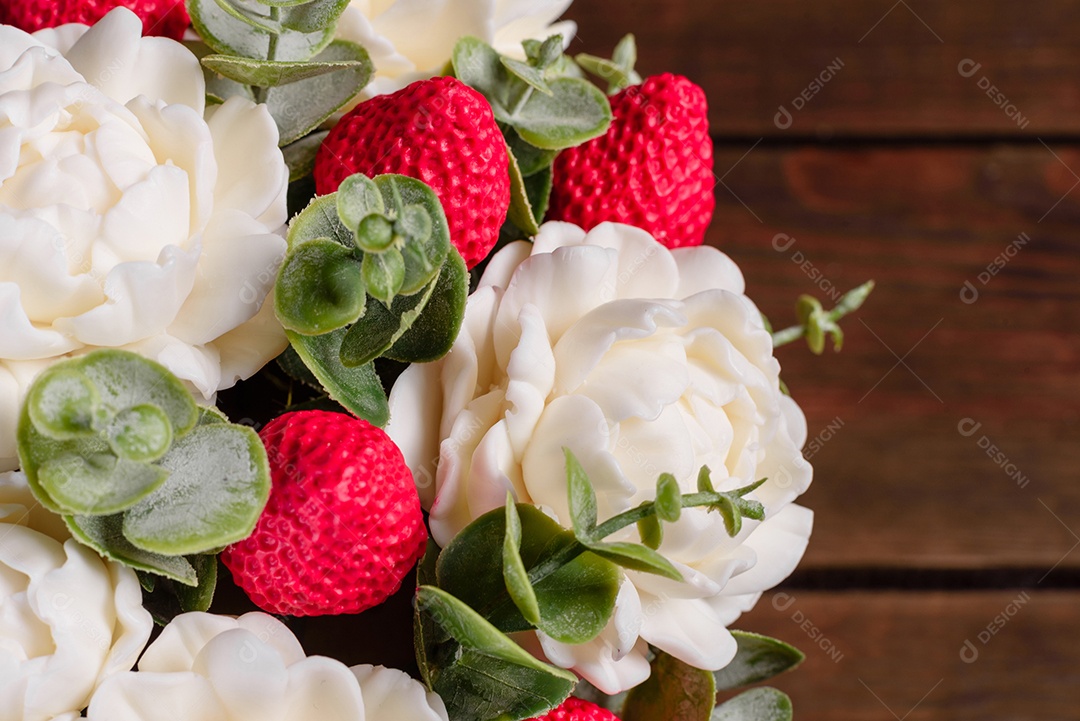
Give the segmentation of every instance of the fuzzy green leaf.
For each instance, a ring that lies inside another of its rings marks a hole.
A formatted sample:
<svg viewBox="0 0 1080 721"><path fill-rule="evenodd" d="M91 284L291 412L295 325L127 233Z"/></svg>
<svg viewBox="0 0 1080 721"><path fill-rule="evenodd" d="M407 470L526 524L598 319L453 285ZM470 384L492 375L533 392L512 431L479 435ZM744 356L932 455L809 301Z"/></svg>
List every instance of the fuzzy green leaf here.
<svg viewBox="0 0 1080 721"><path fill-rule="evenodd" d="M539 233L539 226L531 205L526 188L525 181L515 156L508 146L511 195L511 201L507 218L524 233L528 236L533 236Z"/></svg>
<svg viewBox="0 0 1080 721"><path fill-rule="evenodd" d="M197 580L197 586L180 585L175 587L175 592L182 612L205 612L209 610L212 604L217 581L218 563L216 554L206 554L204 555L191 555L187 559L196 572Z"/></svg>
<svg viewBox="0 0 1080 721"><path fill-rule="evenodd" d="M582 643L596 637L611 618L622 575L615 565L588 552L572 555L577 543L573 535L534 506L520 503L516 508L521 526L521 540L518 550L524 568L531 574L557 557L571 559L540 578L530 579L540 619L538 623L527 620L507 588L503 557L490 551L494 548L504 548L506 543L506 511L498 509L483 515L460 532L440 555L436 565L437 584L469 605L498 628L507 633L538 627L553 638L568 643Z"/></svg>
<svg viewBox="0 0 1080 721"><path fill-rule="evenodd" d="M328 61L319 62L311 61L270 61L215 54L203 58L201 63L212 71L225 77L247 85L259 87L276 87L299 81L345 70L355 70L366 66L362 60Z"/></svg>
<svg viewBox="0 0 1080 721"><path fill-rule="evenodd" d="M329 239L316 239L292 248L288 253L278 272L275 297L275 314L286 329L307 335L320 335L354 323L365 314L367 299L362 265L353 251Z"/></svg>
<svg viewBox="0 0 1080 721"><path fill-rule="evenodd" d="M336 193L314 198L304 210L290 222L287 243L290 250L312 241L324 239L334 240L343 246L350 249L354 247L352 241L353 231L344 225L338 215Z"/></svg>
<svg viewBox="0 0 1080 721"><path fill-rule="evenodd" d="M408 242L402 251L405 262L405 277L399 292L404 295L418 293L432 281L443 265L451 248L450 231L441 203L432 189L420 180L403 175L388 174L375 177L374 181L382 194L386 208L396 208L399 200L401 207L418 206L427 212L431 223L430 235L422 242Z"/></svg>
<svg viewBox="0 0 1080 721"><path fill-rule="evenodd" d="M362 263L362 274L368 293L377 300L388 306L392 304L402 287L405 277L405 261L401 251L391 248L381 253L365 253Z"/></svg>
<svg viewBox="0 0 1080 721"><path fill-rule="evenodd" d="M425 675L433 680L433 690L442 696L450 716L457 721L491 721L495 719L524 719L539 715L556 706L570 695L578 679L570 672L542 663L518 646L465 604L446 592L432 586L421 586L417 592L416 603L418 612L427 616L451 641L444 642L441 648L429 649L426 655L429 667Z"/></svg>
<svg viewBox="0 0 1080 721"><path fill-rule="evenodd" d="M621 717L625 721L709 721L715 702L715 688L713 676L710 672L694 668L663 652L659 652L653 662L650 676L645 682L631 690L627 696Z"/></svg>
<svg viewBox="0 0 1080 721"><path fill-rule="evenodd" d="M786 694L774 688L764 687L745 692L718 706L713 711L709 721L792 721L793 711L791 700Z"/></svg>
<svg viewBox="0 0 1080 721"><path fill-rule="evenodd" d="M407 296L398 296L389 308L381 302L370 302L368 311L363 318L349 328L342 341L340 349L340 363L346 367L362 366L373 361L393 346L395 342L407 332L421 315L432 296L437 285L437 279L429 285L425 292ZM366 258L376 257L369 254Z"/></svg>
<svg viewBox="0 0 1080 721"><path fill-rule="evenodd" d="M349 5L350 0L311 0L300 3L278 4L283 10L281 20L282 27L304 33L311 33L335 29L339 18Z"/></svg>
<svg viewBox="0 0 1080 721"><path fill-rule="evenodd" d="M122 411L113 418L105 430L108 441L112 450L117 456L126 460L140 462L151 462L157 460L167 452L173 441L173 434L170 421L163 411L156 406L149 404L140 404Z"/></svg>
<svg viewBox="0 0 1080 721"><path fill-rule="evenodd" d="M656 574L679 581L684 581L682 574L663 556L656 551L644 545L625 542L591 542L586 544L590 551L625 568Z"/></svg>
<svg viewBox="0 0 1080 721"><path fill-rule="evenodd" d="M540 149L522 140L513 128L505 127L504 134L511 152L517 162L520 171L523 177L527 178L544 170L549 169L558 153L558 151Z"/></svg>
<svg viewBox="0 0 1080 721"><path fill-rule="evenodd" d="M681 514L682 504L682 497L681 490L675 477L669 473L663 473L658 478L655 505L656 516L663 522L674 522L678 520Z"/></svg>
<svg viewBox="0 0 1080 721"><path fill-rule="evenodd" d="M456 249L451 249L437 278L430 298L425 305L422 312L405 332L383 353L384 357L403 362L429 362L437 360L449 352L459 333L463 321L469 286L469 274L464 261Z"/></svg>
<svg viewBox="0 0 1080 721"><path fill-rule="evenodd" d="M357 230L361 222L367 217L374 214L384 214L386 207L382 193L374 180L362 174L358 173L344 178L334 195L337 212L343 226L353 232Z"/></svg>
<svg viewBox="0 0 1080 721"><path fill-rule="evenodd" d="M515 109L503 120L513 126L525 141L541 149L558 150L579 145L603 134L607 131L612 119L611 108L603 92L587 81L562 76L548 81L553 95L533 93L521 108Z"/></svg>
<svg viewBox="0 0 1080 721"><path fill-rule="evenodd" d="M341 346L346 333L345 328L319 336L304 336L287 331L287 335L293 348L329 395L353 414L379 427L384 426L390 418L386 394L372 364L354 367L345 367L341 361Z"/></svg>
<svg viewBox="0 0 1080 721"><path fill-rule="evenodd" d="M178 441L161 461L161 467L171 472L164 485L124 513L123 533L133 544L146 551L171 555L203 553L246 538L252 531L269 497L270 487L269 467L264 446L253 429L238 425L210 424L196 428Z"/></svg>
<svg viewBox="0 0 1080 721"><path fill-rule="evenodd" d="M505 69L512 75L522 81L535 90L547 95L551 95L552 91L545 79L543 70L515 59L504 56L501 56L500 60Z"/></svg>
<svg viewBox="0 0 1080 721"><path fill-rule="evenodd" d="M230 0L234 5L231 12L220 5L217 0L187 0L187 5L196 33L218 54L260 59L267 59L271 34L266 28L282 29L277 41L275 59L285 61L302 61L312 59L333 40L335 28L331 27L313 33L304 33L287 30L271 21L268 14L259 12L259 4L249 0ZM247 13L240 13L239 8L243 8Z"/></svg>
<svg viewBox="0 0 1080 721"><path fill-rule="evenodd" d="M112 454L96 454L89 456L65 455L47 461L37 468L37 480L48 495L65 513L87 515L109 515L131 507L160 487L168 477L167 471L155 465L115 458Z"/></svg>
<svg viewBox="0 0 1080 721"><path fill-rule="evenodd" d="M724 668L714 673L717 689L728 690L761 682L798 666L806 657L801 651L782 641L755 633L734 630L730 631L739 645L735 658Z"/></svg>
<svg viewBox="0 0 1080 721"><path fill-rule="evenodd" d="M638 520L636 524L642 544L651 549L655 550L659 548L663 539L663 529L659 518L654 514Z"/></svg>
<svg viewBox="0 0 1080 721"><path fill-rule="evenodd" d="M512 495L508 491L505 509L505 531L502 549L503 576L507 590L523 617L531 624L538 625L541 620L540 610L535 592L529 579L527 571L521 557L520 550L522 531L521 521Z"/></svg>
<svg viewBox="0 0 1080 721"><path fill-rule="evenodd" d="M597 524L597 502L595 492L590 479L578 460L569 449L564 448L564 453L567 478L569 510L573 529L576 537L583 542L590 541Z"/></svg>
<svg viewBox="0 0 1080 721"><path fill-rule="evenodd" d="M553 168L548 167L524 179L525 190L532 212L537 224L542 224L548 209L553 183Z"/></svg>
<svg viewBox="0 0 1080 721"><path fill-rule="evenodd" d="M122 530L122 515L108 516L65 516L64 520L74 537L103 556L136 569L160 575L190 586L196 586L198 581L195 569L187 559L182 556L171 556L148 552L134 546L124 536Z"/></svg>
<svg viewBox="0 0 1080 721"><path fill-rule="evenodd" d="M55 440L68 440L94 433L94 428L101 420L102 402L94 384L79 370L69 366L59 367L53 366L41 374L29 391L26 402L31 420L39 432Z"/></svg>
<svg viewBox="0 0 1080 721"><path fill-rule="evenodd" d="M373 72L373 66L365 49L357 44L342 40L336 40L314 57L315 62L322 63L347 64L328 73L271 88L266 93L266 105L278 127L280 136L279 144L285 146L303 137L315 129L352 99L369 81Z"/></svg>

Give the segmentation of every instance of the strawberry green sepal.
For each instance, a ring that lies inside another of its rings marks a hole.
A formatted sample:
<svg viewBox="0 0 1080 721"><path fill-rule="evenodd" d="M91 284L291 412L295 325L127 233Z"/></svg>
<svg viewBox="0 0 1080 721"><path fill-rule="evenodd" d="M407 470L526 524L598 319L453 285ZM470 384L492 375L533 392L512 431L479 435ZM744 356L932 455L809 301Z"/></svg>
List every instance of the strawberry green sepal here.
<svg viewBox="0 0 1080 721"><path fill-rule="evenodd" d="M270 486L267 456L258 436L249 427L232 424L216 409L199 408L187 388L163 366L131 352L110 349L97 351L55 364L41 374L29 389L17 429L19 459L34 496L44 507L63 516L74 538L107 558L196 589L184 595L195 608L213 594L213 576L204 557L250 534L268 499Z"/></svg>
<svg viewBox="0 0 1080 721"><path fill-rule="evenodd" d="M359 173L344 179L336 193L318 197L292 221L288 236L288 250L277 277L274 308L300 361L332 398L356 416L382 427L388 420L387 399L372 363L381 357L403 362L431 362L448 353L463 323L469 278L463 258L451 245L449 227L441 204L431 188L417 179L392 173L369 178Z"/></svg>

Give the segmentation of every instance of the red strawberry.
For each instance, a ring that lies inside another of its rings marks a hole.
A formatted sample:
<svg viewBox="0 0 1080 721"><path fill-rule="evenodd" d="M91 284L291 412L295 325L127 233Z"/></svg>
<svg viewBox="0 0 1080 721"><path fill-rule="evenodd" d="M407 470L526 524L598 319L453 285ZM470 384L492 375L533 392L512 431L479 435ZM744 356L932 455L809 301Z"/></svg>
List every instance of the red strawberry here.
<svg viewBox="0 0 1080 721"><path fill-rule="evenodd" d="M381 429L342 413L307 411L287 413L271 422L259 433L268 451L272 477L271 497L251 536L225 549L220 556L236 581L259 607L271 613L298 616L355 613L379 604L395 592L425 550L427 534L412 477L398 448Z"/></svg>
<svg viewBox="0 0 1080 721"><path fill-rule="evenodd" d="M547 218L568 221L589 229L607 220L643 227L668 248L702 244L715 205L712 142L709 134L706 97L702 89L683 76L665 74L647 78L643 84L626 88L610 98L614 119L606 135L560 153L554 164L554 184Z"/></svg>
<svg viewBox="0 0 1080 721"><path fill-rule="evenodd" d="M614 714L590 702L574 697L570 697L563 704L544 715L530 721L620 721Z"/></svg>
<svg viewBox="0 0 1080 721"><path fill-rule="evenodd" d="M184 2L177 0L0 0L0 24L13 25L29 33L70 23L94 24L110 11L118 7L126 7L134 11L143 22L145 35L156 35L181 40L190 23Z"/></svg>
<svg viewBox="0 0 1080 721"><path fill-rule="evenodd" d="M509 157L506 145L487 101L482 95L454 78L441 77L416 82L393 94L378 96L357 106L332 129L317 155L314 175L318 194L333 193L347 176L359 172L371 176L388 172L416 177L429 185L440 199L447 217L452 242L470 269L487 256L496 243L510 203Z"/></svg>

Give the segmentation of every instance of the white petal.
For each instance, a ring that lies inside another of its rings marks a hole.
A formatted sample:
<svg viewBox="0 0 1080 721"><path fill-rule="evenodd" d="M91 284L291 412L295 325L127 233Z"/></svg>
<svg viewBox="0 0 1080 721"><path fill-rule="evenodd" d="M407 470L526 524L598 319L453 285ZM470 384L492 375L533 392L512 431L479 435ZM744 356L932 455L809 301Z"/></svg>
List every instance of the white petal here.
<svg viewBox="0 0 1080 721"><path fill-rule="evenodd" d="M192 666L193 671L210 680L222 705L230 718L241 718L248 715L264 719L283 718L280 707L287 701L286 685L291 676L279 654L250 631L240 628L234 628L215 636L197 655Z"/></svg>
<svg viewBox="0 0 1080 721"><path fill-rule="evenodd" d="M737 645L735 640L727 630L723 619L702 599L689 600L650 596L642 596L643 607L656 609L654 613L645 612L641 636L651 644L692 666L707 670L717 670L727 665L735 655Z"/></svg>
<svg viewBox="0 0 1080 721"><path fill-rule="evenodd" d="M440 364L424 364L416 363L409 366L395 383L389 398L390 420L384 430L400 449L407 464L411 470L424 508L430 508L435 494L434 480L435 468L439 455L439 420L441 409L441 385L439 376Z"/></svg>
<svg viewBox="0 0 1080 721"><path fill-rule="evenodd" d="M219 170L215 192L215 208L239 210L249 215L271 231L277 230L287 219L286 196L289 173L278 146L278 130L265 105L257 105L242 97L234 97L206 112L207 120L213 139Z"/></svg>
<svg viewBox="0 0 1080 721"><path fill-rule="evenodd" d="M185 613L174 618L162 631L156 640L149 646L139 662L139 673L177 673L191 670L198 655L212 639L221 634L238 627L236 619L230 617L204 613Z"/></svg>
<svg viewBox="0 0 1080 721"><path fill-rule="evenodd" d="M121 673L108 679L98 690L91 701L87 715L88 721L223 721L229 718L208 680L192 672L158 673Z"/></svg>
<svg viewBox="0 0 1080 721"><path fill-rule="evenodd" d="M757 553L757 561L752 568L733 577L724 589L724 595L758 593L767 590L778 584L793 571L804 554L813 527L813 511L792 503L757 526L743 544Z"/></svg>
<svg viewBox="0 0 1080 721"><path fill-rule="evenodd" d="M723 290L742 295L745 291L745 282L741 271L731 258L717 249L707 246L676 248L670 252L678 267L679 285L676 297L683 298L707 290Z"/></svg>
<svg viewBox="0 0 1080 721"><path fill-rule="evenodd" d="M286 699L281 715L283 721L363 721L371 721L371 717L366 714L359 684L347 667L339 661L322 657L310 657L290 667Z"/></svg>
<svg viewBox="0 0 1080 721"><path fill-rule="evenodd" d="M91 83L122 104L142 94L153 101L184 104L202 112L205 104L205 83L199 62L191 52L175 41L158 37L142 37L143 24L135 14L123 7L110 12L86 32L65 55L71 65Z"/></svg>
<svg viewBox="0 0 1080 721"><path fill-rule="evenodd" d="M429 692L419 683L404 672L379 666L361 665L350 669L360 684L366 721L394 721L407 719L411 721L448 721L448 716L443 701L437 694Z"/></svg>
<svg viewBox="0 0 1080 721"><path fill-rule="evenodd" d="M615 280L615 298L678 298L677 291L679 280L679 272L670 251L657 241L646 231L629 225L605 222L590 230L582 243L589 245L617 250L618 265Z"/></svg>
<svg viewBox="0 0 1080 721"><path fill-rule="evenodd" d="M4 333L0 334L0 358L12 360L30 360L53 357L71 351L80 345L75 339L55 330L43 329L34 326L23 309L21 301L21 288L12 282L0 282L0 327L4 328Z"/></svg>

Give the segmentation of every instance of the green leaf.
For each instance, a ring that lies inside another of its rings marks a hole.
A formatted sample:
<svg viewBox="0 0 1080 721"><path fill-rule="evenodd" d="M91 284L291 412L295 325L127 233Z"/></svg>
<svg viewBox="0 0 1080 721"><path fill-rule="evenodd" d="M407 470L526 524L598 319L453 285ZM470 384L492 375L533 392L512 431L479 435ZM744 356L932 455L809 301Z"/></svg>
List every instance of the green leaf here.
<svg viewBox="0 0 1080 721"><path fill-rule="evenodd" d="M572 524L575 535L579 540L590 541L597 524L597 503L594 488L584 469L574 455L568 448L564 448L567 479L569 509Z"/></svg>
<svg viewBox="0 0 1080 721"><path fill-rule="evenodd" d="M189 586L195 586L198 582L195 570L189 561L181 556L171 556L148 552L134 546L124 536L122 530L122 516L118 514L110 516L64 516L64 520L75 538L107 558L129 566L133 568L169 578Z"/></svg>
<svg viewBox="0 0 1080 721"><path fill-rule="evenodd" d="M551 95L552 91L545 79L543 70L515 59L503 56L499 58L502 64L510 74L522 81L535 90L547 95Z"/></svg>
<svg viewBox="0 0 1080 721"><path fill-rule="evenodd" d="M169 478L158 490L124 513L123 533L135 546L150 552L173 555L203 553L246 538L252 531L269 497L270 477L265 449L257 434L250 428L238 425L213 424L198 427L179 440L161 461L161 467L171 472Z"/></svg>
<svg viewBox="0 0 1080 721"><path fill-rule="evenodd" d="M516 508L521 526L521 542L517 551L528 574L544 574L530 579L540 618L539 624L526 619L507 588L502 555L492 553L492 548L503 548L506 543L506 518L504 509L494 510L481 516L460 532L440 555L436 565L437 585L469 605L499 629L508 633L538 627L553 638L566 643L583 643L597 636L611 618L622 575L615 565L581 549L573 535L534 506L519 503Z"/></svg>
<svg viewBox="0 0 1080 721"><path fill-rule="evenodd" d="M140 404L121 411L114 417L105 430L111 448L116 455L126 460L141 462L151 462L157 460L167 452L173 441L173 434L170 421L163 411L156 406L149 404Z"/></svg>
<svg viewBox="0 0 1080 721"><path fill-rule="evenodd" d="M362 265L354 251L328 239L315 239L290 249L279 270L275 288L275 313L285 329L308 335L321 335L354 323L365 314L367 299Z"/></svg>
<svg viewBox="0 0 1080 721"><path fill-rule="evenodd" d="M735 658L724 668L714 673L717 690L728 690L761 682L798 666L805 659L805 655L794 647L782 641L755 633L734 630L730 631L739 645Z"/></svg>
<svg viewBox="0 0 1080 721"><path fill-rule="evenodd" d="M174 588L182 612L205 612L209 610L212 604L217 582L218 563L216 554L190 555L188 559L197 574L197 586L179 585Z"/></svg>
<svg viewBox="0 0 1080 721"><path fill-rule="evenodd" d="M353 231L344 225L338 215L336 193L314 198L302 212L290 222L287 240L289 250L294 249L305 243L328 238L334 240L346 248L353 248Z"/></svg>
<svg viewBox="0 0 1080 721"><path fill-rule="evenodd" d="M466 36L458 40L453 51L451 62L456 77L485 96L491 104L497 116L509 113L510 91L516 88L510 83L510 75L501 61L500 55L490 46L476 37Z"/></svg>
<svg viewBox="0 0 1080 721"><path fill-rule="evenodd" d="M721 513L727 531L730 536L734 537L741 531L742 525L742 515L739 509L730 497L725 495L721 495L716 505L712 507Z"/></svg>
<svg viewBox="0 0 1080 721"><path fill-rule="evenodd" d="M682 504L682 497L681 490L675 477L669 473L661 473L658 479L655 506L655 512L659 520L666 522L674 522L678 520L681 514Z"/></svg>
<svg viewBox="0 0 1080 721"><path fill-rule="evenodd" d="M193 427L198 417L198 410L190 393L178 378L161 365L131 352L116 350L98 350L70 361L93 382L104 406L117 411L137 405L150 404L159 407L168 418L176 435L181 435Z"/></svg>
<svg viewBox="0 0 1080 721"><path fill-rule="evenodd" d="M229 16L248 25L256 30L269 34L277 35L282 31L279 22L264 14L257 4L243 0L216 0L218 6ZM253 6L254 11L248 9Z"/></svg>
<svg viewBox="0 0 1080 721"><path fill-rule="evenodd" d="M525 619L533 625L538 625L541 619L540 610L536 596L520 554L520 548L522 532L521 521L512 494L508 491L505 509L505 531L502 550L503 576L508 592Z"/></svg>
<svg viewBox="0 0 1080 721"><path fill-rule="evenodd" d="M266 28L277 27L264 13L259 18L254 11L260 6L251 0L233 0L234 4L249 11L242 18L226 10L215 0L187 0L187 6L196 32L216 53L258 59L267 59L271 34L264 29L259 29L256 25ZM275 60L294 61L309 60L325 48L333 40L335 28L331 27L313 33L303 33L284 29L278 37L275 56Z"/></svg>
<svg viewBox="0 0 1080 721"><path fill-rule="evenodd" d="M363 174L357 173L345 178L334 195L337 213L343 226L349 230L355 233L364 219L371 215L381 215L385 213L386 207L382 193L375 181Z"/></svg>
<svg viewBox="0 0 1080 721"><path fill-rule="evenodd" d="M389 412L387 398L381 382L372 364L355 367L346 367L341 362L341 346L346 332L343 328L320 336L304 336L288 331L286 333L293 348L330 396L353 414L379 427L385 426L389 418Z"/></svg>
<svg viewBox="0 0 1080 721"><path fill-rule="evenodd" d="M504 134L511 152L517 162L522 176L527 178L540 172L549 169L558 153L558 151L540 149L522 140L513 128L505 127Z"/></svg>
<svg viewBox="0 0 1080 721"><path fill-rule="evenodd" d="M389 306L393 303L405 280L405 261L401 251L391 248L381 253L365 253L362 263L362 274L368 293L374 298Z"/></svg>
<svg viewBox="0 0 1080 721"><path fill-rule="evenodd" d="M640 519L636 523L641 541L643 545L654 550L659 548L663 539L663 529L659 518L654 514Z"/></svg>
<svg viewBox="0 0 1080 721"><path fill-rule="evenodd" d="M460 331L464 316L469 286L469 274L464 261L456 249L451 248L436 281L430 298L424 306L422 312L405 332L383 353L384 357L403 362L429 362L437 360L450 351Z"/></svg>
<svg viewBox="0 0 1080 721"><path fill-rule="evenodd" d="M270 61L215 54L202 58L203 65L218 74L243 84L259 87L278 87L299 81L345 70L355 70L364 68L364 62L360 60L326 61Z"/></svg>
<svg viewBox="0 0 1080 721"><path fill-rule="evenodd" d="M323 141L330 131L320 131L309 135L282 148L283 157L290 170L290 182L295 182L310 175L314 170L316 156Z"/></svg>
<svg viewBox="0 0 1080 721"><path fill-rule="evenodd" d="M646 546L627 542L590 542L586 544L590 551L623 567L634 570L657 574L678 581L684 581L682 574L663 556L656 551Z"/></svg>
<svg viewBox="0 0 1080 721"><path fill-rule="evenodd" d="M40 375L29 391L26 402L31 420L40 433L56 440L67 440L94 434L94 428L101 418L101 399L93 383L79 369L63 364L48 369Z"/></svg>
<svg viewBox="0 0 1080 721"><path fill-rule="evenodd" d="M533 236L539 233L539 227L526 190L525 182L513 152L508 152L510 160L509 167L511 194L511 201L507 216L509 220L528 236Z"/></svg>
<svg viewBox="0 0 1080 721"><path fill-rule="evenodd" d="M603 92L587 81L561 76L548 81L552 91L551 96L534 92L521 108L513 110L507 117L498 119L513 125L523 140L541 149L558 150L582 144L607 132L612 119L611 108Z"/></svg>
<svg viewBox="0 0 1080 721"><path fill-rule="evenodd" d="M791 721L794 715L790 698L778 689L765 687L750 690L739 695L715 708L709 721Z"/></svg>
<svg viewBox="0 0 1080 721"><path fill-rule="evenodd" d="M553 186L553 168L548 167L524 179L525 190L535 219L538 224L542 223L549 206L550 197Z"/></svg>
<svg viewBox="0 0 1080 721"><path fill-rule="evenodd" d="M466 605L445 591L429 586L421 586L417 592L416 604L419 612L427 615L454 643L425 654L429 664L427 676L433 680L433 690L442 696L450 716L457 721L491 721L495 719L525 719L544 713L567 698L577 682L576 675L543 663L522 649Z"/></svg>
<svg viewBox="0 0 1080 721"><path fill-rule="evenodd" d="M708 466L702 466L699 472L697 483L697 488L699 492L706 493L716 493L715 489L711 479L711 472Z"/></svg>
<svg viewBox="0 0 1080 721"><path fill-rule="evenodd" d="M381 302L370 302L368 311L363 318L349 328L342 341L340 349L340 363L346 367L355 367L367 364L379 357L407 332L420 315L433 294L437 283L437 279L430 284L425 292L407 296L398 296L389 308Z"/></svg>
<svg viewBox="0 0 1080 721"><path fill-rule="evenodd" d="M564 44L564 39L562 35L556 34L548 37L542 42L530 39L523 40L523 46L530 63L536 67L546 69L555 63L562 55Z"/></svg>
<svg viewBox="0 0 1080 721"><path fill-rule="evenodd" d="M285 146L303 137L315 129L357 95L369 81L373 73L373 66L367 53L362 46L343 40L335 40L313 59L319 63L345 63L349 64L328 73L271 88L266 93L266 105L278 127L280 136L279 144Z"/></svg>
<svg viewBox="0 0 1080 721"><path fill-rule="evenodd" d="M659 652L653 662L650 676L644 683L632 689L627 696L621 717L625 721L709 721L715 704L715 688L713 676L710 672L697 669L663 652Z"/></svg>
<svg viewBox="0 0 1080 721"><path fill-rule="evenodd" d="M382 195L387 208L397 208L400 200L400 207L419 206L426 211L431 221L431 233L424 242L408 242L402 251L405 261L405 277L399 293L408 295L419 292L433 280L443 265L451 248L450 233L444 210L437 196L431 188L418 179L396 174L378 175L374 180Z"/></svg>
<svg viewBox="0 0 1080 721"><path fill-rule="evenodd" d="M48 495L65 513L87 515L109 515L129 508L159 488L168 477L168 471L148 463L119 459L110 454L95 454L86 457L79 455L65 455L48 460L37 469L37 480Z"/></svg>
<svg viewBox="0 0 1080 721"><path fill-rule="evenodd" d="M311 0L303 3L274 3L284 8L281 20L281 26L290 29L303 33L312 33L320 31L334 30L341 15L349 5L350 0Z"/></svg>

